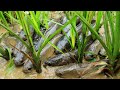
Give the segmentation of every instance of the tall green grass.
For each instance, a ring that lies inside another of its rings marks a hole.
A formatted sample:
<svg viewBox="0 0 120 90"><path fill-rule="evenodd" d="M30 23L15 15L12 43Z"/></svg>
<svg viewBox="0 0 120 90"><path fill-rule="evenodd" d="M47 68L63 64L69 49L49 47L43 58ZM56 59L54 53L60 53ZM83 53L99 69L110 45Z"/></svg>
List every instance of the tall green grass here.
<svg viewBox="0 0 120 90"><path fill-rule="evenodd" d="M76 14L79 16L81 21L88 27L91 32L96 38L97 39L98 39L101 44L104 48L108 56L110 65L109 69L114 73L115 68L114 70L115 65L114 67L118 54L119 56L119 52L120 46L119 48L120 38L119 40L120 36L119 38L120 28L120 24L119 26L120 18L120 12L118 11L114 12L114 14L109 11L103 11L105 12L101 12L103 16L103 21L105 32L105 36L106 42L105 42L101 39L99 35L96 31L96 28L91 27L90 23L81 15L77 12ZM100 17L102 16L100 15L99 15Z"/></svg>
<svg viewBox="0 0 120 90"><path fill-rule="evenodd" d="M78 63L82 63L83 58L84 54L84 51L86 47L86 45L88 41L88 36L87 38L88 30L87 26L83 23L82 24L82 34L81 32L82 36L82 40L80 40L79 36L76 30L76 21L77 17L71 24L72 26L71 33L71 37L69 38L71 38L69 42L70 42L71 48L74 49L75 47L75 43L77 40L78 54L78 61L77 59ZM78 14L82 15L90 24L92 20L95 15L95 12L93 11L80 11L82 12L78 12ZM70 12L65 12L68 19L69 21L70 19L70 18L74 16L78 17L78 15L76 15L76 11L68 11ZM99 25L99 21L101 20L97 20L97 27ZM98 29L98 27L95 28Z"/></svg>
<svg viewBox="0 0 120 90"><path fill-rule="evenodd" d="M47 19L47 15L46 17L44 16L46 13L38 11L37 11L36 15L34 11L30 11L30 15L25 14L23 11L15 11L15 13L17 17L17 19L16 19L13 17L9 14L7 14L10 18L14 18L13 20L17 20L22 27L26 35L28 42L27 44L24 40L23 40L16 34L11 30L2 12L0 14L2 17L3 22L1 23L0 24L3 28L4 28L10 33L24 44L27 48L28 49L29 49L31 53L32 51L32 56L30 56L24 52L21 52L24 54L30 59L34 66L34 67L38 73L41 73L42 71L41 67L41 63L40 54L43 48L48 44L50 44L56 49L63 53L62 51L49 41L54 37L54 36L61 32L63 28L64 28L74 20L74 18L75 18L77 17L73 17L70 21L66 23L57 30L50 36L47 39L46 37L40 30L40 24L43 24L42 22L44 22L44 24L46 23L47 23L49 22L43 21L40 20L42 14L45 18L46 21ZM36 33L44 38L44 41L42 45L40 46L39 47L38 51L35 51L35 49L33 45L32 37L30 33L30 25L32 25ZM45 25L47 29L48 28L47 25L47 24ZM42 19L44 20L44 18Z"/></svg>

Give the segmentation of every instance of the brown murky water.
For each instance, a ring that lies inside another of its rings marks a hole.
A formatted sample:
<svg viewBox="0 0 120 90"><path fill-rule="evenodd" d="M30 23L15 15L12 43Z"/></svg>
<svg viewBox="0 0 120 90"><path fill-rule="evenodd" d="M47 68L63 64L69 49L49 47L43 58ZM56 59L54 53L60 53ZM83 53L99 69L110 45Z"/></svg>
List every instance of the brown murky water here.
<svg viewBox="0 0 120 90"><path fill-rule="evenodd" d="M31 73L26 74L22 72L22 67L14 67L14 68L11 73L7 74L6 75L6 70L5 70L7 65L9 64L7 63L10 63L5 60L1 58L0 59L0 79L56 79L60 78L56 76L54 72L56 68L57 69L59 67L47 67L47 69L46 69L42 67L42 73L39 74L37 73L36 72L34 69Z"/></svg>

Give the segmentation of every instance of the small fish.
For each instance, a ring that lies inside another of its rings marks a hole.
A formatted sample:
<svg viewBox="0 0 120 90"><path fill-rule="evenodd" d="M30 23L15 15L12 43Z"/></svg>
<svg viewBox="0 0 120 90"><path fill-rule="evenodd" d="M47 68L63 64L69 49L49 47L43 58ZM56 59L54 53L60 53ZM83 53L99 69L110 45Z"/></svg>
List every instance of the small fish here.
<svg viewBox="0 0 120 90"><path fill-rule="evenodd" d="M89 63L91 62L89 62L77 64L78 63L72 63L68 65L63 66L57 69L56 69L55 73L58 77L65 78L79 78L83 77L88 74L89 75L92 73L97 75L97 74L101 73L107 64L106 62L102 61L98 61L96 62Z"/></svg>
<svg viewBox="0 0 120 90"><path fill-rule="evenodd" d="M33 68L33 64L30 60L26 59L23 66L23 72L26 73L30 73L31 72Z"/></svg>
<svg viewBox="0 0 120 90"><path fill-rule="evenodd" d="M95 40L88 48L86 51L85 55L85 59L88 60L90 60L96 58L99 52L102 47L102 46L98 40Z"/></svg>
<svg viewBox="0 0 120 90"><path fill-rule="evenodd" d="M75 51L71 52L62 54L59 54L53 57L48 59L48 60L44 62L44 67L49 66L58 66L67 65L67 64L76 62L77 57L75 52L77 51Z"/></svg>
<svg viewBox="0 0 120 90"><path fill-rule="evenodd" d="M52 34L58 29L59 25L56 24L48 30L47 31L45 34L46 38L47 38ZM44 38L40 38L40 41L39 39L38 43L35 48L36 48L37 51L39 47L43 42L44 40Z"/></svg>
<svg viewBox="0 0 120 90"><path fill-rule="evenodd" d="M53 56L55 50L54 47L53 47L49 44L47 44L43 49L40 55L42 57L40 59L43 61L51 57L52 56ZM25 61L25 62L23 66L23 72L28 73L30 72L33 67L33 65L31 61ZM63 34L58 34L58 35L54 37L51 41L53 44L56 44L62 35Z"/></svg>
<svg viewBox="0 0 120 90"><path fill-rule="evenodd" d="M71 34L70 29L69 27L69 30L67 34L67 37L66 36L62 36L60 40L57 44L57 47L61 50L63 51L68 50L69 52L70 47L71 47L67 38L68 37L69 39L70 37L70 32ZM77 26L77 32L80 33L81 31L82 26L81 23ZM60 54L62 53L56 50L55 52L56 54Z"/></svg>

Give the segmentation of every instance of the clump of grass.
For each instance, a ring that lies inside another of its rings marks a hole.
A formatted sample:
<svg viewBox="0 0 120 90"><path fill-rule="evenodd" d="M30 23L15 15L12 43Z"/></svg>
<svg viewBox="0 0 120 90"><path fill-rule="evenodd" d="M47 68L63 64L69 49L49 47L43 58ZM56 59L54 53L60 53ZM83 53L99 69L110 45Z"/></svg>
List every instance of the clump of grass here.
<svg viewBox="0 0 120 90"><path fill-rule="evenodd" d="M82 24L82 34L81 32L82 36L82 38L80 41L79 35L76 30L76 20L78 18L75 18L75 20L71 23L72 27L71 32L71 38L70 36L71 39L69 41L70 44L72 49L76 48L75 47L75 42L77 42L78 52L78 58L77 62L80 63L82 63L83 58L85 49L86 47L86 45L89 40L88 35L87 37L88 31L88 30L87 26L83 23ZM82 11L77 13L81 15L91 24L91 20L92 21L95 14L95 12L93 11ZM67 12L67 10L65 13L69 21L71 18L72 17L74 16L79 17L76 13L76 11L71 11ZM100 20L97 20L97 24L95 28L97 29L95 30L98 30L100 23L99 25Z"/></svg>
<svg viewBox="0 0 120 90"><path fill-rule="evenodd" d="M48 19L48 13L50 12L43 12L39 11L33 12L35 11L29 11L29 14L26 14L22 11L14 11L15 17L14 16L12 13L13 12L5 12L6 15L10 18L10 22L13 23L15 20L15 22L20 24L22 27L26 35L28 42L27 44L24 40L23 40L15 33L11 30L7 21L5 17L3 12L0 12L0 25L3 27L11 34L19 40L32 52L32 56L30 56L23 52L31 61L34 65L34 67L39 74L42 70L41 67L41 63L40 54L44 47L48 44L52 45L54 48L63 53L60 49L50 42L50 41L53 37L59 33L69 24L72 26L70 32L71 32L70 36L70 40L68 37L68 40L70 44L72 49L75 49L75 42L77 42L78 52L78 63L82 63L84 52L86 45L89 40L88 36L87 35L89 31L91 32L93 40L94 39L98 39L101 44L104 48L106 52L109 59L109 63L108 67L113 74L117 72L118 68L120 68L120 66L117 64L119 61L120 50L119 52L120 46L119 47L120 41L119 39L120 37L119 35L120 31L120 26L119 24L120 20L120 12L118 11L95 11L65 11L65 14L69 21L67 22L63 25L51 35L48 37L47 37L42 33L40 29L40 25L44 25L46 28L46 29L50 28L48 26L49 17ZM33 45L32 37L30 33L30 26L31 24L35 31L35 32L43 38L44 38L44 42L39 47L38 51L36 51ZM82 40L79 39L79 36L76 30L76 21L77 17L79 17L81 22L82 22ZM105 33L105 42L103 41L98 33L99 29L101 25L104 25ZM6 51L2 48L0 48L1 55L6 56L4 55L9 56L8 52ZM96 17L96 20L94 28L91 24L91 22L94 17Z"/></svg>
<svg viewBox="0 0 120 90"><path fill-rule="evenodd" d="M105 30L105 36L106 42L103 41L100 37L96 31L93 27L91 27L90 23L81 15L77 12L76 14L79 16L81 21L88 27L91 32L95 37L97 39L98 39L101 44L104 48L106 52L109 59L109 70L113 73L111 74L115 74L115 66L116 58L118 61L117 57L119 56L119 48L120 48L119 46L120 40L119 41L120 36L119 38L120 29L119 31L120 27L119 23L120 21L120 12L118 11L114 12L114 15L113 12L107 11L103 11L105 12L102 12L104 16L103 17L103 22Z"/></svg>
<svg viewBox="0 0 120 90"><path fill-rule="evenodd" d="M0 24L3 27L10 33L24 44L27 48L28 49L29 49L31 53L32 51L32 56L30 56L24 52L22 52L28 59L29 57L29 61L30 59L32 63L33 63L34 67L38 73L41 73L42 71L41 67L41 63L40 54L43 48L48 44L50 44L56 49L63 53L62 51L49 41L54 37L54 36L61 32L63 28L64 28L74 20L74 18L75 18L77 17L73 17L70 21L66 23L57 30L50 36L47 39L46 37L40 30L40 24L42 24L42 20L41 22L40 19L41 15L45 15L45 13L38 11L37 11L36 15L34 11L30 11L30 14L29 15L24 13L23 11L15 11L15 13L17 17L17 19L8 14L8 16L10 16L10 18L14 18L13 20L16 20L22 27L26 35L28 42L27 44L24 40L23 40L15 33L9 28L9 25L8 25L6 20L2 12L1 12L0 16L1 14L3 22L1 23ZM44 41L41 46L40 45L38 51L36 51L33 45L32 37L30 33L30 26L31 24L37 34L43 37L41 38L44 38ZM44 20L44 25L45 23L49 23L45 21ZM44 18L47 19L47 16ZM46 28L47 28L47 24L46 24Z"/></svg>

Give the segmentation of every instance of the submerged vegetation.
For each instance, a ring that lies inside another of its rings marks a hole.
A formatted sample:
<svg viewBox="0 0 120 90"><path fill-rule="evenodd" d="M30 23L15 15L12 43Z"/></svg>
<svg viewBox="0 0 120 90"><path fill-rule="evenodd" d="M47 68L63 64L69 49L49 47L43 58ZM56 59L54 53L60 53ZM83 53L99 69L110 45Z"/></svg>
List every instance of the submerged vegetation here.
<svg viewBox="0 0 120 90"><path fill-rule="evenodd" d="M30 71L33 67L35 69L37 73L41 73L42 71L42 63L44 63L43 67L50 66L59 66L66 65L70 63L77 63L80 65L84 64L85 61L90 63L94 66L100 66L103 64L104 66L101 70L101 73L103 73L109 77L110 76L114 76L118 74L120 69L119 59L120 57L120 45L119 47L120 41L120 35L119 37L120 29L120 12L118 11L65 11L60 14L59 18L55 19L51 18L50 15L51 11L30 11L27 13L24 11L0 11L0 26L6 30L10 37L14 37L17 41L16 45L9 44L9 46L5 45L0 45L0 57L1 57L7 60L11 60L11 61L7 68L9 68L15 65L18 66L22 66L23 64L24 70L22 71L26 72L26 70ZM20 32L15 32L10 26L14 24L18 24L21 28ZM58 76L65 77L63 76L62 76L60 70L63 71L62 67L61 69L56 71ZM2 34L0 37L0 42L2 42L5 37L6 34ZM102 63L102 64L98 65L98 61L102 61L102 59L104 59L106 63ZM102 33L102 35L100 30L103 26L104 29ZM51 53L48 57L46 53L44 52L48 52ZM81 77L82 76L77 74L76 72L77 77ZM102 55L102 51L107 54L103 55ZM89 67L85 66L86 68L87 67L93 68L87 64L86 64ZM55 56L49 56L53 54L54 52ZM91 63L93 62L97 62L97 63ZM65 72L65 75L70 76L66 74ZM79 66L75 67L79 68ZM99 57L99 59L96 58ZM75 66L77 65L72 65Z"/></svg>

